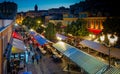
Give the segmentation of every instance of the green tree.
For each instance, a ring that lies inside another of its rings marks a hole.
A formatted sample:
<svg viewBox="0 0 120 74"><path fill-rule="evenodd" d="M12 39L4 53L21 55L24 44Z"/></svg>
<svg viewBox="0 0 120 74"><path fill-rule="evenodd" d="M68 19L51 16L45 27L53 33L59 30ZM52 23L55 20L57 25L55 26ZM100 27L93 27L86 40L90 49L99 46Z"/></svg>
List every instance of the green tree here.
<svg viewBox="0 0 120 74"><path fill-rule="evenodd" d="M120 37L120 26L119 28L120 22L120 18L116 17L112 17L114 18L107 18L103 23L103 29L104 27L103 31L105 34L110 33L115 33L116 32Z"/></svg>
<svg viewBox="0 0 120 74"><path fill-rule="evenodd" d="M88 30L87 32L86 21L82 19L78 19L75 23L74 20L70 25L69 23L66 29L66 33L70 33L76 36L85 36L89 34Z"/></svg>
<svg viewBox="0 0 120 74"><path fill-rule="evenodd" d="M41 17L36 17L35 16L34 21L35 22L34 29L38 30L36 29L43 28L41 26L43 23Z"/></svg>
<svg viewBox="0 0 120 74"><path fill-rule="evenodd" d="M62 31L61 27L62 25L62 23L60 22L58 22L55 27L56 27L56 31L59 33L63 32Z"/></svg>
<svg viewBox="0 0 120 74"><path fill-rule="evenodd" d="M49 23L46 25L48 25L46 29L45 30L45 37L50 40L53 41L56 39L56 32L55 25L53 23Z"/></svg>
<svg viewBox="0 0 120 74"><path fill-rule="evenodd" d="M86 21L82 19L78 19L76 22L77 29L76 33L77 31L76 35L79 36L85 36L89 34L89 32L87 30Z"/></svg>
<svg viewBox="0 0 120 74"><path fill-rule="evenodd" d="M72 22L70 28L70 32L72 35L76 35L77 27L75 22Z"/></svg>
<svg viewBox="0 0 120 74"><path fill-rule="evenodd" d="M32 29L31 28L38 31L38 30L40 27L42 23L42 21L40 17L30 18L32 17L26 17L22 22L22 24L28 27L28 29ZM39 20L39 24L38 22Z"/></svg>
<svg viewBox="0 0 120 74"><path fill-rule="evenodd" d="M68 34L69 33L70 25L69 23L65 29L65 34Z"/></svg>
<svg viewBox="0 0 120 74"><path fill-rule="evenodd" d="M116 33L116 34L118 37L117 45L120 45L120 26L119 28L120 22L120 18L118 17L114 17L110 18L107 18L103 23L103 29L104 27L103 32L106 36L107 33L113 34Z"/></svg>
<svg viewBox="0 0 120 74"><path fill-rule="evenodd" d="M76 28L74 20L71 24L68 24L65 31L67 35L69 33L74 35L77 28Z"/></svg>
<svg viewBox="0 0 120 74"><path fill-rule="evenodd" d="M29 29L32 28L33 24L34 24L32 18L30 17L26 17L22 22L22 24L28 27Z"/></svg>

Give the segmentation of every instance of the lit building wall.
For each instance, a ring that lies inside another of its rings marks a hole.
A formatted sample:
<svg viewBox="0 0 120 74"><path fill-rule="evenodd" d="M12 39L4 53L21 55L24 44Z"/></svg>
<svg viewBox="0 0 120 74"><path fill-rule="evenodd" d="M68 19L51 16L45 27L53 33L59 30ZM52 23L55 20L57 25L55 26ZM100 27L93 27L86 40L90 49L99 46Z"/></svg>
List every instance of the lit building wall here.
<svg viewBox="0 0 120 74"><path fill-rule="evenodd" d="M2 45L3 47L2 42L2 37L0 32L0 73L1 74L2 74L2 64L3 60L2 62L3 57L1 55L2 53L3 55L2 51L3 53L2 48L3 50Z"/></svg>
<svg viewBox="0 0 120 74"><path fill-rule="evenodd" d="M74 21L74 22L79 18L63 18L63 20L49 20L49 22L51 22L55 24L55 25L60 22L64 25L62 26L66 26Z"/></svg>
<svg viewBox="0 0 120 74"><path fill-rule="evenodd" d="M20 14L17 14L15 22L20 25L21 25L23 20L24 20L25 16Z"/></svg>
<svg viewBox="0 0 120 74"><path fill-rule="evenodd" d="M79 18L63 18L63 24L67 26L67 25L72 23L74 20L74 22Z"/></svg>
<svg viewBox="0 0 120 74"><path fill-rule="evenodd" d="M0 27L4 27L7 26L12 23L13 20L9 19L4 20L0 19Z"/></svg>
<svg viewBox="0 0 120 74"><path fill-rule="evenodd" d="M103 23L106 19L106 17L86 17L88 18L84 18L87 22L87 28L94 29L102 30L103 28Z"/></svg>
<svg viewBox="0 0 120 74"><path fill-rule="evenodd" d="M0 32L0 68L1 66L0 74L3 74L1 73L3 68L2 67L4 66L2 65L4 61L3 56L4 53L6 48L7 48L7 44L9 43L11 37L12 31L12 25L13 23L10 24L10 25L5 28L1 31Z"/></svg>
<svg viewBox="0 0 120 74"><path fill-rule="evenodd" d="M55 24L56 26L58 22L59 24L61 21L62 25L64 25L63 20L49 20L49 22L51 22Z"/></svg>
<svg viewBox="0 0 120 74"><path fill-rule="evenodd" d="M46 26L49 22L49 20L53 17L51 16L45 16L45 24Z"/></svg>
<svg viewBox="0 0 120 74"><path fill-rule="evenodd" d="M5 2L0 3L0 74L5 74L3 72L4 70L2 69L5 69L3 65L5 63L4 60L6 60L3 55L4 55L4 53L7 47L8 43L10 40L12 32L12 28L15 21L14 21L16 17L17 9L17 4L13 2L9 2L3 1Z"/></svg>
<svg viewBox="0 0 120 74"><path fill-rule="evenodd" d="M103 28L103 23L106 19L106 17L88 17L84 18L81 19L85 19L83 20L87 21L87 28L89 29L102 30ZM51 22L55 24L59 23L57 22L62 22L63 25L66 26L69 24L72 24L70 23L74 21L74 22L79 18L63 18L63 20L49 20L49 22Z"/></svg>
<svg viewBox="0 0 120 74"><path fill-rule="evenodd" d="M41 16L42 13L40 12L32 11L28 11L27 13L26 11L26 16L32 17L32 18L36 17Z"/></svg>

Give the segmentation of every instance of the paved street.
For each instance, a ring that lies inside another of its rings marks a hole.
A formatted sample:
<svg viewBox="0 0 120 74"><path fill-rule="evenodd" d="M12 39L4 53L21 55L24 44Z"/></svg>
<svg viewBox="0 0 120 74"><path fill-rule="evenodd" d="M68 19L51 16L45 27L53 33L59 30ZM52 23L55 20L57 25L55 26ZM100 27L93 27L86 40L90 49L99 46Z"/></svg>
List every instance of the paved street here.
<svg viewBox="0 0 120 74"><path fill-rule="evenodd" d="M36 74L59 74L57 73L63 74L63 72L61 68L60 70L60 65L53 62L52 60L53 59L48 56L43 56L41 60L40 61L39 65L35 62L34 66L33 64L29 65L28 66L28 71L31 71ZM33 66L35 70L32 70L31 67ZM35 72L36 71L38 72Z"/></svg>
<svg viewBox="0 0 120 74"><path fill-rule="evenodd" d="M33 63L32 64L32 60L29 60L29 61L28 65L25 66L27 67L18 74L21 74L23 73L23 71L32 72L32 74L65 74L68 72L64 72L62 69L60 64L58 63L53 62L52 58L48 55L44 55L40 61L38 65L36 61Z"/></svg>
<svg viewBox="0 0 120 74"><path fill-rule="evenodd" d="M36 61L33 63L32 64L32 60L29 60L28 66L27 64L25 68L25 69L20 71L19 74L23 74L23 72L31 72L33 74L68 74L68 72L67 71L63 71L63 67L66 67L61 65L64 65L61 63L55 63L51 57L49 56L51 55L44 55L40 61L38 65ZM75 72L77 73L73 72L75 73L71 72L71 74L81 74L79 73ZM30 59L30 58L29 57L29 59ZM70 73L69 72L69 74L70 74Z"/></svg>

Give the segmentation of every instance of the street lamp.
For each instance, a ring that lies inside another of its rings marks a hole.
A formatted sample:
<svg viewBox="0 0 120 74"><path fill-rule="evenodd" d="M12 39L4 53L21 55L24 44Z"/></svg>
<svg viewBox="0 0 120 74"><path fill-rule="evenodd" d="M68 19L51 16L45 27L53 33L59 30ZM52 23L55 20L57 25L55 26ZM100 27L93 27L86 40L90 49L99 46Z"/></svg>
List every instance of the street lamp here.
<svg viewBox="0 0 120 74"><path fill-rule="evenodd" d="M46 26L44 24L40 25L44 28L46 28Z"/></svg>
<svg viewBox="0 0 120 74"><path fill-rule="evenodd" d="M39 19L37 22L37 26L40 26L41 22Z"/></svg>
<svg viewBox="0 0 120 74"><path fill-rule="evenodd" d="M57 38L60 42L62 39L62 38L58 36L57 37Z"/></svg>
<svg viewBox="0 0 120 74"><path fill-rule="evenodd" d="M101 42L103 42L104 42L105 45L109 48L108 54L109 56L109 69L111 65L110 64L111 63L110 56L110 47L115 45L118 39L118 37L114 34L107 34L108 42L109 40L108 44L106 43L103 41L105 41L105 36L102 32L102 35L100 37Z"/></svg>
<svg viewBox="0 0 120 74"><path fill-rule="evenodd" d="M37 21L38 24L42 23L40 22L42 21Z"/></svg>
<svg viewBox="0 0 120 74"><path fill-rule="evenodd" d="M93 34L89 34L89 40L91 40L95 38L96 36Z"/></svg>
<svg viewBox="0 0 120 74"><path fill-rule="evenodd" d="M32 29L30 29L30 31L35 31Z"/></svg>

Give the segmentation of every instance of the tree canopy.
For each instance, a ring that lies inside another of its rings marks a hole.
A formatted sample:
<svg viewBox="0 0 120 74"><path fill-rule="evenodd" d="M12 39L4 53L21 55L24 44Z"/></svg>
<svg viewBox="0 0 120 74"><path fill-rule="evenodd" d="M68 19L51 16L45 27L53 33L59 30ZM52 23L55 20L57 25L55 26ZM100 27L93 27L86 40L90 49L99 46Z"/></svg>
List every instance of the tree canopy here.
<svg viewBox="0 0 120 74"><path fill-rule="evenodd" d="M120 18L114 17L112 18L107 18L103 23L103 29L104 27L103 31L105 34L108 33L112 33L112 34L116 32L119 36L120 34L120 26L119 28L120 22Z"/></svg>
<svg viewBox="0 0 120 74"><path fill-rule="evenodd" d="M45 30L45 37L50 40L53 41L56 39L56 32L55 25L54 24L49 22L47 25L47 26Z"/></svg>
<svg viewBox="0 0 120 74"><path fill-rule="evenodd" d="M71 33L72 35L79 36L84 36L88 35L89 31L88 33L86 26L86 21L82 19L78 19L75 23L74 20L70 25L69 23L66 29L66 33Z"/></svg>
<svg viewBox="0 0 120 74"><path fill-rule="evenodd" d="M27 17L22 21L22 25L24 25L28 27L30 30L31 28L37 30L40 26L42 23L42 19L40 17L30 18L32 17ZM38 23L38 21L39 21L39 22Z"/></svg>
<svg viewBox="0 0 120 74"><path fill-rule="evenodd" d="M56 27L56 31L60 33L61 31L62 33L61 25L62 27L62 23L60 22L58 22L55 27Z"/></svg>
<svg viewBox="0 0 120 74"><path fill-rule="evenodd" d="M105 34L110 33L111 34L115 34L115 32L118 37L117 45L118 44L119 46L120 42L120 37L119 39L120 35L120 26L119 28L120 22L120 18L118 17L115 17L111 18L107 18L103 23L103 29L104 27L103 32Z"/></svg>

